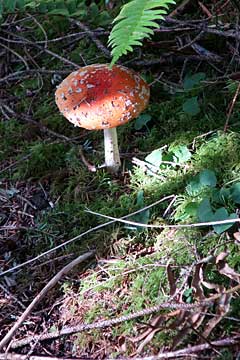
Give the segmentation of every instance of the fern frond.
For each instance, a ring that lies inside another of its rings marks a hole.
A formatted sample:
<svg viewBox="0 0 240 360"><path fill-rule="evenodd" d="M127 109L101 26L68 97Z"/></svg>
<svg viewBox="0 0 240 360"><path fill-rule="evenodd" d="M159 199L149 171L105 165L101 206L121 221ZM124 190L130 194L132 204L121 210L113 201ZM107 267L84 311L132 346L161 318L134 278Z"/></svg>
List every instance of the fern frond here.
<svg viewBox="0 0 240 360"><path fill-rule="evenodd" d="M133 0L123 6L118 16L114 20L115 24L109 36L108 44L113 48L111 53L113 57L111 64L111 66L124 54L125 54L129 51L133 51L133 46L138 45L142 45L142 40L147 37L148 39L153 33L152 28L158 28L159 24L155 21L162 20L167 13L169 3L170 4L175 4L175 0Z"/></svg>

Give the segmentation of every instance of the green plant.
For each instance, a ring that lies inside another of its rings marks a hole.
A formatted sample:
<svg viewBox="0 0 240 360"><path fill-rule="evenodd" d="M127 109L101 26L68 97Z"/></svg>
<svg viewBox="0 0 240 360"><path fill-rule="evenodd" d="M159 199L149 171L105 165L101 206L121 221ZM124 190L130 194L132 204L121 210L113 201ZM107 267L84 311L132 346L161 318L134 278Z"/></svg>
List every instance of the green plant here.
<svg viewBox="0 0 240 360"><path fill-rule="evenodd" d="M217 179L214 171L206 169L202 171L189 182L186 187L186 191L190 199L185 204L180 212L181 214L179 218L179 212L175 217L176 220L185 220L189 218L196 219L201 222L211 222L224 220L235 219L237 215L233 212L235 205L240 203L240 183L236 183L230 187L217 187ZM234 223L227 223L225 224L213 225L213 228L216 233L220 234L229 229Z"/></svg>
<svg viewBox="0 0 240 360"><path fill-rule="evenodd" d="M136 120L134 123L134 127L136 131L143 129L145 126L148 131L149 131L148 125L147 124L151 119L152 118L150 114L141 114Z"/></svg>
<svg viewBox="0 0 240 360"><path fill-rule="evenodd" d="M164 148L161 148L153 150L150 154L145 157L145 160L156 168L160 168L159 167L163 168L167 166L174 166L178 164L182 164L190 160L192 155L191 154L191 153L186 145L178 145L168 148L170 149L166 152Z"/></svg>
<svg viewBox="0 0 240 360"><path fill-rule="evenodd" d="M66 1L56 0L34 0L36 1L28 0L10 0L6 1L0 1L0 15L1 15L18 11L27 11L32 10L44 13L61 15L70 16L75 16L82 15L86 12L85 5L85 1L81 0L70 0Z"/></svg>
<svg viewBox="0 0 240 360"><path fill-rule="evenodd" d="M191 95L191 97L188 97L185 101L182 106L184 112L189 115L191 116L195 116L196 115L200 112L199 97L198 95L199 91L198 87L199 87L201 81L205 79L206 75L205 73L201 72L193 74L190 73L185 76L183 83L183 90L189 95L187 96Z"/></svg>
<svg viewBox="0 0 240 360"><path fill-rule="evenodd" d="M110 34L108 43L112 48L112 54L113 58L111 64L112 65L123 55L130 51L133 51L133 46L138 45L142 45L142 39L151 37L149 36L154 34L152 28L158 28L159 26L156 20L162 20L166 14L169 4L175 4L175 0L133 0L123 6L118 16L114 20L115 24Z"/></svg>
<svg viewBox="0 0 240 360"><path fill-rule="evenodd" d="M3 15L10 13L17 12L31 11L51 15L60 15L68 17L79 16L84 19L85 18L102 26L109 23L110 17L107 11L103 11L99 12L99 6L94 2L92 2L89 7L86 3L86 0L21 0L7 0L9 1L0 0L0 20Z"/></svg>

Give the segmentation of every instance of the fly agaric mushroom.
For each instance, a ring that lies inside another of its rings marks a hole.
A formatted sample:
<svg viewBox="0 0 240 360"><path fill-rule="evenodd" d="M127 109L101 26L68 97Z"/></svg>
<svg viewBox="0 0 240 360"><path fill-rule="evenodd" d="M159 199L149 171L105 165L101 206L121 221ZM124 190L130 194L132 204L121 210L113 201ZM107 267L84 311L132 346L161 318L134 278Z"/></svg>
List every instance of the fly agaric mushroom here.
<svg viewBox="0 0 240 360"><path fill-rule="evenodd" d="M96 64L83 67L69 75L58 87L55 94L56 103L61 113L72 123L76 126L91 130L95 130L104 129L105 165L110 173L117 173L120 166L120 160L117 137L116 127L122 125L135 118L146 108L149 100L150 92L148 84L135 72L125 67L119 65L115 65L111 68L106 64Z"/></svg>

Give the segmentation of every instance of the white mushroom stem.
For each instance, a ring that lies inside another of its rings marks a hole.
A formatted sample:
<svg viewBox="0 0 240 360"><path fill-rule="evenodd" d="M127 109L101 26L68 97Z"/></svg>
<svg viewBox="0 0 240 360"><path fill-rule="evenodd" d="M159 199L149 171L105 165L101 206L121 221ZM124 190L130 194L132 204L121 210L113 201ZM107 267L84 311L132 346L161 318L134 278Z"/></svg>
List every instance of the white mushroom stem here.
<svg viewBox="0 0 240 360"><path fill-rule="evenodd" d="M117 133L116 126L115 128L105 129L104 130L104 139L105 159L105 164L106 168L110 173L114 173L116 174L119 170L121 164L118 145Z"/></svg>

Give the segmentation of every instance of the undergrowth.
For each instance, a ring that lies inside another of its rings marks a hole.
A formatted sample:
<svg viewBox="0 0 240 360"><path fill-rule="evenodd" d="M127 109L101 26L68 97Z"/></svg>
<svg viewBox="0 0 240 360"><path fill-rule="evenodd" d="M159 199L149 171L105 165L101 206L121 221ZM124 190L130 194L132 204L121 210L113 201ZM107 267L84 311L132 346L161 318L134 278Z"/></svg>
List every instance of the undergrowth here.
<svg viewBox="0 0 240 360"><path fill-rule="evenodd" d="M238 123L239 103L235 108L227 131L223 131L226 118L226 109L236 89L236 82L229 82L226 87L201 82L214 74L212 70L202 63L197 70L190 66L181 83L155 82L151 88L151 102L143 117L120 128L118 132L124 170L118 178L112 177L101 168L95 173L89 172L81 160L80 149L90 162L99 165L103 162L103 132L89 132L72 126L59 114L53 100L54 88L66 75L48 75L42 88L40 78L31 78L6 87L15 97L19 114L28 112L43 126L69 139L64 140L46 133L39 127L16 118L0 119L0 134L1 188L20 183L34 183L47 189L48 200L53 204L36 211L33 227L19 231L24 247L14 248L11 253L17 264L56 246L105 221L100 217L86 212L87 208L98 213L115 217L122 217L169 195L173 197L130 219L134 221L166 226L170 224L184 224L200 221L206 211L217 219L218 211L223 211L226 219L239 214L240 194L239 158L240 148L240 128ZM227 264L236 271L240 273L239 243L233 235L238 231L236 223L223 229L210 226L193 229L145 229L139 226L116 223L81 238L62 249L61 255L76 255L93 248L97 250L98 264L93 263L86 273L64 282L59 295L64 299L58 324L95 321L129 314L168 300L170 291L166 270L168 263L172 266L177 286L181 286L189 266L203 258L227 252ZM103 341L107 343L110 356L117 356L121 353L115 350L122 348L125 355L137 350L133 340L150 320L148 315L139 320L132 320L113 327L111 336L107 331L94 330L90 333L79 335L74 341L74 349L76 356L95 347L99 349ZM69 59L79 64L106 61L92 42L85 37L79 40L76 46L69 46ZM177 328L170 325L175 321L170 318L166 321L170 328L163 332L165 322L161 322L161 329L144 348L145 354L155 352L167 345L177 336ZM68 20L58 16L40 16L41 23L50 39L72 31L71 25ZM204 276L207 281L227 288L231 281L219 272L213 262L204 267ZM229 333L237 328L234 322L225 318L215 330L211 341L217 333ZM59 59L55 63L49 55L39 61L41 67L51 69L60 68L66 70ZM196 300L192 294L191 276L184 289L183 298L191 303ZM30 267L17 276L26 286L29 281L35 281ZM105 24L96 16L90 25L108 27L113 16L105 16ZM232 300L229 316L238 317L239 298ZM141 73L150 83L155 77L154 70L142 69ZM196 334L191 334L183 341L194 344ZM43 40L43 33L36 27L36 40ZM54 43L51 49L57 52L61 47ZM48 272L47 264L43 269L40 278ZM97 7L93 6L88 11L95 13ZM37 25L30 19L26 25ZM138 159L138 164L131 161L134 156ZM200 180L201 176L207 181L203 184ZM33 284L33 289L39 285Z"/></svg>

